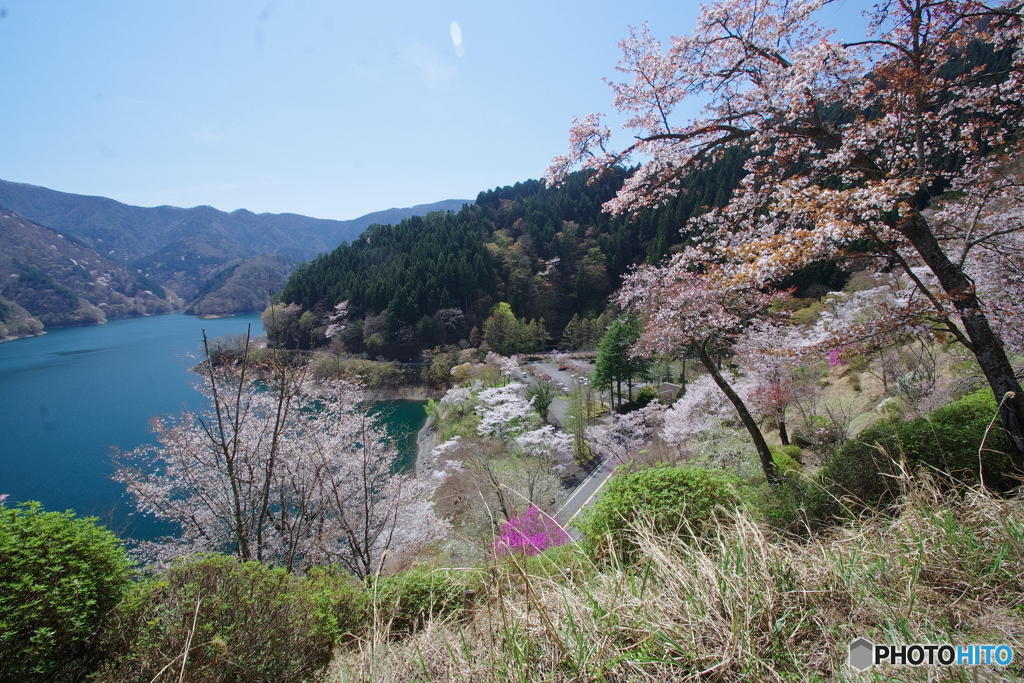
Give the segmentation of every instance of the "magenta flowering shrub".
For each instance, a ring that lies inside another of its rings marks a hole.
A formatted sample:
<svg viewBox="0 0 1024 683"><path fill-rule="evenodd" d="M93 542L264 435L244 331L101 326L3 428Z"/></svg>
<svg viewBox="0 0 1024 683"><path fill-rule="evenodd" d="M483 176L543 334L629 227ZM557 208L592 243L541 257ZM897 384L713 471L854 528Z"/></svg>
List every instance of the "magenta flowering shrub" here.
<svg viewBox="0 0 1024 683"><path fill-rule="evenodd" d="M827 356L830 368L849 365L851 360L865 353L865 349L859 344L845 344L827 352Z"/></svg>
<svg viewBox="0 0 1024 683"><path fill-rule="evenodd" d="M846 365L847 361L842 356L843 351L848 347L842 346L828 351L827 355L830 369L840 365Z"/></svg>
<svg viewBox="0 0 1024 683"><path fill-rule="evenodd" d="M493 547L497 556L520 552L533 556L548 548L566 544L570 539L565 530L552 518L532 505L525 513L504 523Z"/></svg>

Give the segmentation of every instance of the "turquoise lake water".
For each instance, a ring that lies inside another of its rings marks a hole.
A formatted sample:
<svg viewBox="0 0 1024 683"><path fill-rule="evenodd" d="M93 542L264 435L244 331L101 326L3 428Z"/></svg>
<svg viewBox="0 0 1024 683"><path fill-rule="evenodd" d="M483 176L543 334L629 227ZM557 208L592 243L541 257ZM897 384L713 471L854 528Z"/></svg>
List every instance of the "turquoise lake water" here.
<svg viewBox="0 0 1024 683"><path fill-rule="evenodd" d="M197 377L186 370L199 358L203 327L210 338L244 332L251 323L254 336L263 332L259 314L204 320L180 314L108 322L100 326L51 330L44 336L0 344L0 494L10 494L7 504L36 499L48 510L72 509L81 515L97 516L120 535L148 539L172 530L135 514L121 484L112 481L111 447L128 450L154 440L148 424L154 415L174 415L202 408L202 397L193 387ZM420 402L399 401L374 405L373 412L380 412L398 441L407 465L415 458L415 435L426 419Z"/></svg>

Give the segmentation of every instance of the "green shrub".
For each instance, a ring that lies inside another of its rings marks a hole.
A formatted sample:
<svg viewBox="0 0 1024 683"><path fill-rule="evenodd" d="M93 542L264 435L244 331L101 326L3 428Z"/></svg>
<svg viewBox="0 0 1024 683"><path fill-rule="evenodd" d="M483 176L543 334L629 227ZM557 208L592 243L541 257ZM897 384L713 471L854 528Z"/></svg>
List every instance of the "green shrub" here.
<svg viewBox="0 0 1024 683"><path fill-rule="evenodd" d="M73 513L44 512L38 503L29 503L18 509L0 508L0 668L6 681L50 681L79 680L96 666L101 655L94 636L129 584L131 563L115 535L96 524L96 518L76 518Z"/></svg>
<svg viewBox="0 0 1024 683"><path fill-rule="evenodd" d="M853 373L862 373L867 371L869 367L869 364L866 357L862 354L850 353L852 354L842 356L847 360L848 369Z"/></svg>
<svg viewBox="0 0 1024 683"><path fill-rule="evenodd" d="M362 629L366 603L360 587L350 578L325 570L304 577L254 562L243 562L229 556L213 555L177 563L166 571L133 587L118 607L105 633L112 654L98 677L99 681L149 682L167 667L179 676L192 681L294 681L312 678L326 668L340 634ZM183 675L180 669L188 651Z"/></svg>
<svg viewBox="0 0 1024 683"><path fill-rule="evenodd" d="M370 595L371 608L376 607L376 617L379 622L390 625L390 630L396 634L410 634L422 627L429 619L450 614L461 608L466 587L455 572L420 568L413 568L390 576L370 577L367 591Z"/></svg>
<svg viewBox="0 0 1024 683"><path fill-rule="evenodd" d="M782 471L782 475L776 485L770 485L762 478L752 485L741 487L741 495L762 521L772 527L796 534L804 534L807 530L805 509L808 501L817 489L816 483L803 477L789 475Z"/></svg>
<svg viewBox="0 0 1024 683"><path fill-rule="evenodd" d="M802 469L799 461L791 455L794 451L802 456L802 452L798 446L791 445L789 446L769 446L776 467L782 474L791 475L798 475Z"/></svg>
<svg viewBox="0 0 1024 683"><path fill-rule="evenodd" d="M437 415L439 406L437 401L429 397L424 407L425 412L428 417L432 417Z"/></svg>
<svg viewBox="0 0 1024 683"><path fill-rule="evenodd" d="M306 593L316 596L321 606L326 605L330 610L327 615L332 629L342 641L363 635L367 627L366 617L369 598L365 591L364 585L351 576L348 572L331 567L315 567L310 569L305 578L306 584L304 589Z"/></svg>
<svg viewBox="0 0 1024 683"><path fill-rule="evenodd" d="M631 412L645 407L653 401L657 399L657 389L654 387L644 387L638 391L632 400L626 403L621 407L620 412L625 413Z"/></svg>
<svg viewBox="0 0 1024 683"><path fill-rule="evenodd" d="M783 445L775 446L774 448L778 449L790 458L798 463L803 464L803 451L797 444L789 444L787 445Z"/></svg>
<svg viewBox="0 0 1024 683"><path fill-rule="evenodd" d="M905 421L891 420L866 430L856 439L849 441L828 460L820 472L822 490L810 511L812 518L821 519L842 514L843 505L837 499L846 498L853 508L891 504L899 494L899 483L895 477L900 471L898 461L902 458L911 472L922 466L934 468L968 484L979 481L979 451L985 432L997 411L997 405L990 390L985 388L936 410L929 417ZM1010 445L1000 422L997 420L987 439L981 459L981 470L986 486L997 491L1007 491L1016 485L1012 462L1006 454Z"/></svg>
<svg viewBox="0 0 1024 683"><path fill-rule="evenodd" d="M610 550L609 541L627 560L635 548L631 527L642 518L658 533L687 533L687 525L696 533L701 533L713 518L715 507L732 504L737 501L731 487L733 480L722 471L710 469L659 465L629 471L621 470L615 473L605 486L604 492L593 507L583 514L576 526L583 535L585 545L591 552L600 553Z"/></svg>
<svg viewBox="0 0 1024 683"><path fill-rule="evenodd" d="M861 373L852 371L850 371L847 376L849 380L852 389L857 392L862 392Z"/></svg>

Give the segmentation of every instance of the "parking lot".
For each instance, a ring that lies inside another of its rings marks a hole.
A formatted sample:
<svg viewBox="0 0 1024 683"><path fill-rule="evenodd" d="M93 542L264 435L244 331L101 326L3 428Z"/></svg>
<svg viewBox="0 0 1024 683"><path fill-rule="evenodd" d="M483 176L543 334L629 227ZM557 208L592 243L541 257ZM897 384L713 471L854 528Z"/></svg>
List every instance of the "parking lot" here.
<svg viewBox="0 0 1024 683"><path fill-rule="evenodd" d="M571 361L574 367L579 367L575 371L570 369L560 370L559 367L566 367L553 362L537 362L528 364L528 367L533 368L535 377L543 373L551 377L551 383L560 390L571 389L575 382L589 382L589 378L594 369L592 364L579 361Z"/></svg>

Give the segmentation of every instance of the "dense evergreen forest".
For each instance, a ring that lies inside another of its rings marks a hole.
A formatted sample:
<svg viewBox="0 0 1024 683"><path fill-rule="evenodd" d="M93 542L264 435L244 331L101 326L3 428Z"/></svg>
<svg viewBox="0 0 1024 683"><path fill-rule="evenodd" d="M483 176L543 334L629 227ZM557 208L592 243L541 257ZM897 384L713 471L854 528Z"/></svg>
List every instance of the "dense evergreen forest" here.
<svg viewBox="0 0 1024 683"><path fill-rule="evenodd" d="M576 173L560 188L546 188L541 181L532 180L479 193L475 204L456 212L436 212L404 220L396 225L372 225L360 238L304 264L294 272L281 293L281 301L291 307L275 309L269 330L278 343L303 347L325 345L331 341L325 335L336 303L349 301L349 318L334 339L347 352L394 358L415 355L421 350L484 335L486 319L499 302L506 302L525 330L530 321L546 330L548 340L558 342L573 315L585 320L601 315L630 265L657 262L686 240L680 229L690 217L726 203L743 172L743 154L735 151L722 158L712 170L692 175L672 203L629 219L604 213L601 206L615 195L630 171L623 170L592 181L589 174ZM530 350L543 343L536 334L526 334L519 350Z"/></svg>

